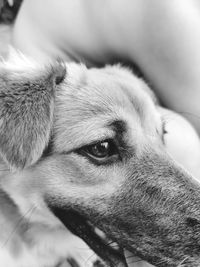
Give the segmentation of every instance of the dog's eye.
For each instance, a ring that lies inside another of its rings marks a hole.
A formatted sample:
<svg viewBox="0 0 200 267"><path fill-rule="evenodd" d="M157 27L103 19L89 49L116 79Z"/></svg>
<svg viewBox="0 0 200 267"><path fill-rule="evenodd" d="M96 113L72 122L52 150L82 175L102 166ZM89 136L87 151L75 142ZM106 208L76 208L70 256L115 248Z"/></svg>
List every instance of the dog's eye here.
<svg viewBox="0 0 200 267"><path fill-rule="evenodd" d="M100 142L96 144L89 146L87 148L88 153L89 153L93 156L99 158L104 158L110 156L112 156L114 153L114 149L112 148L114 148L112 143L108 141L103 141L105 142Z"/></svg>
<svg viewBox="0 0 200 267"><path fill-rule="evenodd" d="M96 163L102 164L111 162L113 160L118 158L119 156L118 150L116 145L115 144L112 140L105 140L105 141L94 143L96 144L89 145L82 148L79 152L89 157L90 159L95 160Z"/></svg>

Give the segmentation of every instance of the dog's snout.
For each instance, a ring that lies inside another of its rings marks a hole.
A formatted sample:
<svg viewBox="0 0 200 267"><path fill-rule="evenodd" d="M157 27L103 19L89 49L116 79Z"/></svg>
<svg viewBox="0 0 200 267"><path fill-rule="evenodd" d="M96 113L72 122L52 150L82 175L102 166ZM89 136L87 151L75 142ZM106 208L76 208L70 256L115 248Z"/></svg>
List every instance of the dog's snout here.
<svg viewBox="0 0 200 267"><path fill-rule="evenodd" d="M58 62L54 65L53 70L53 77L56 85L59 85L65 78L67 72L66 70L66 66L64 62Z"/></svg>

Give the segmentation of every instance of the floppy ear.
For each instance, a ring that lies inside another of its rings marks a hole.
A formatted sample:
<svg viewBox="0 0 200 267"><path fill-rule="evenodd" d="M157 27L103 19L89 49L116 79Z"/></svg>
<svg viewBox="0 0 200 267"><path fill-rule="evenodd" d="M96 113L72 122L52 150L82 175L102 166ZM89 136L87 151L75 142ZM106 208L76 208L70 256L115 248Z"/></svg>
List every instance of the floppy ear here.
<svg viewBox="0 0 200 267"><path fill-rule="evenodd" d="M54 92L56 85L60 83L65 76L66 70L64 64L58 62L55 66L50 65L43 67L37 65L25 64L24 66L16 63L16 65L10 62L0 64L0 154L5 161L9 164L11 168L15 168L20 169L28 166L36 162L41 156L49 140L53 118L54 102Z"/></svg>

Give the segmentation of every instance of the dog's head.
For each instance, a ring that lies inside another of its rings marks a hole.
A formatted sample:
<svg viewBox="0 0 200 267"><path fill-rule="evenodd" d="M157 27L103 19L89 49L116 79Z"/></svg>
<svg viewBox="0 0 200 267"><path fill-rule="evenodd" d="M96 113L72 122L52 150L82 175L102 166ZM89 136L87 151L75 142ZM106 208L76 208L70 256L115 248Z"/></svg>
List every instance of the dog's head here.
<svg viewBox="0 0 200 267"><path fill-rule="evenodd" d="M0 148L3 159L15 166L28 166L20 174L23 179L19 179L20 184L23 180L23 190L29 198L38 194L38 198L43 198L45 203L58 218L71 230L79 235L112 266L117 266L117 261L123 259L118 250L106 245L105 241L93 230L95 226L104 232L109 239L138 256L157 266L199 266L200 262L200 187L197 182L172 160L165 150L164 139L164 122L159 113L155 99L146 84L128 71L123 69L118 66L101 69L87 69L83 66L69 63L65 80L55 78L61 76L56 67L41 71L35 75L27 75L26 71L17 82L13 80L13 74L8 74L7 79L1 75L1 94L11 97L11 109L7 97L1 97L1 107L0 112L2 123L0 129L1 138ZM19 177L18 171L15 178L15 173L10 177L16 181ZM18 129L15 136L14 128ZM47 141L49 145L45 151ZM17 109L15 114L15 104Z"/></svg>

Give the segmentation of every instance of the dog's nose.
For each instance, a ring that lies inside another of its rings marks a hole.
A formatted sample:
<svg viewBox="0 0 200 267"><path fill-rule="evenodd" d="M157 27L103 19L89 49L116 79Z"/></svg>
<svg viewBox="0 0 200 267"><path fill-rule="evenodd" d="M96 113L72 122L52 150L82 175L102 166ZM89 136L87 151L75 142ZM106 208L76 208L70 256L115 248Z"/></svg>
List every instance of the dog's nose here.
<svg viewBox="0 0 200 267"><path fill-rule="evenodd" d="M63 62L56 62L54 66L53 67L53 77L56 85L58 85L65 79L67 71L66 70L66 64Z"/></svg>

